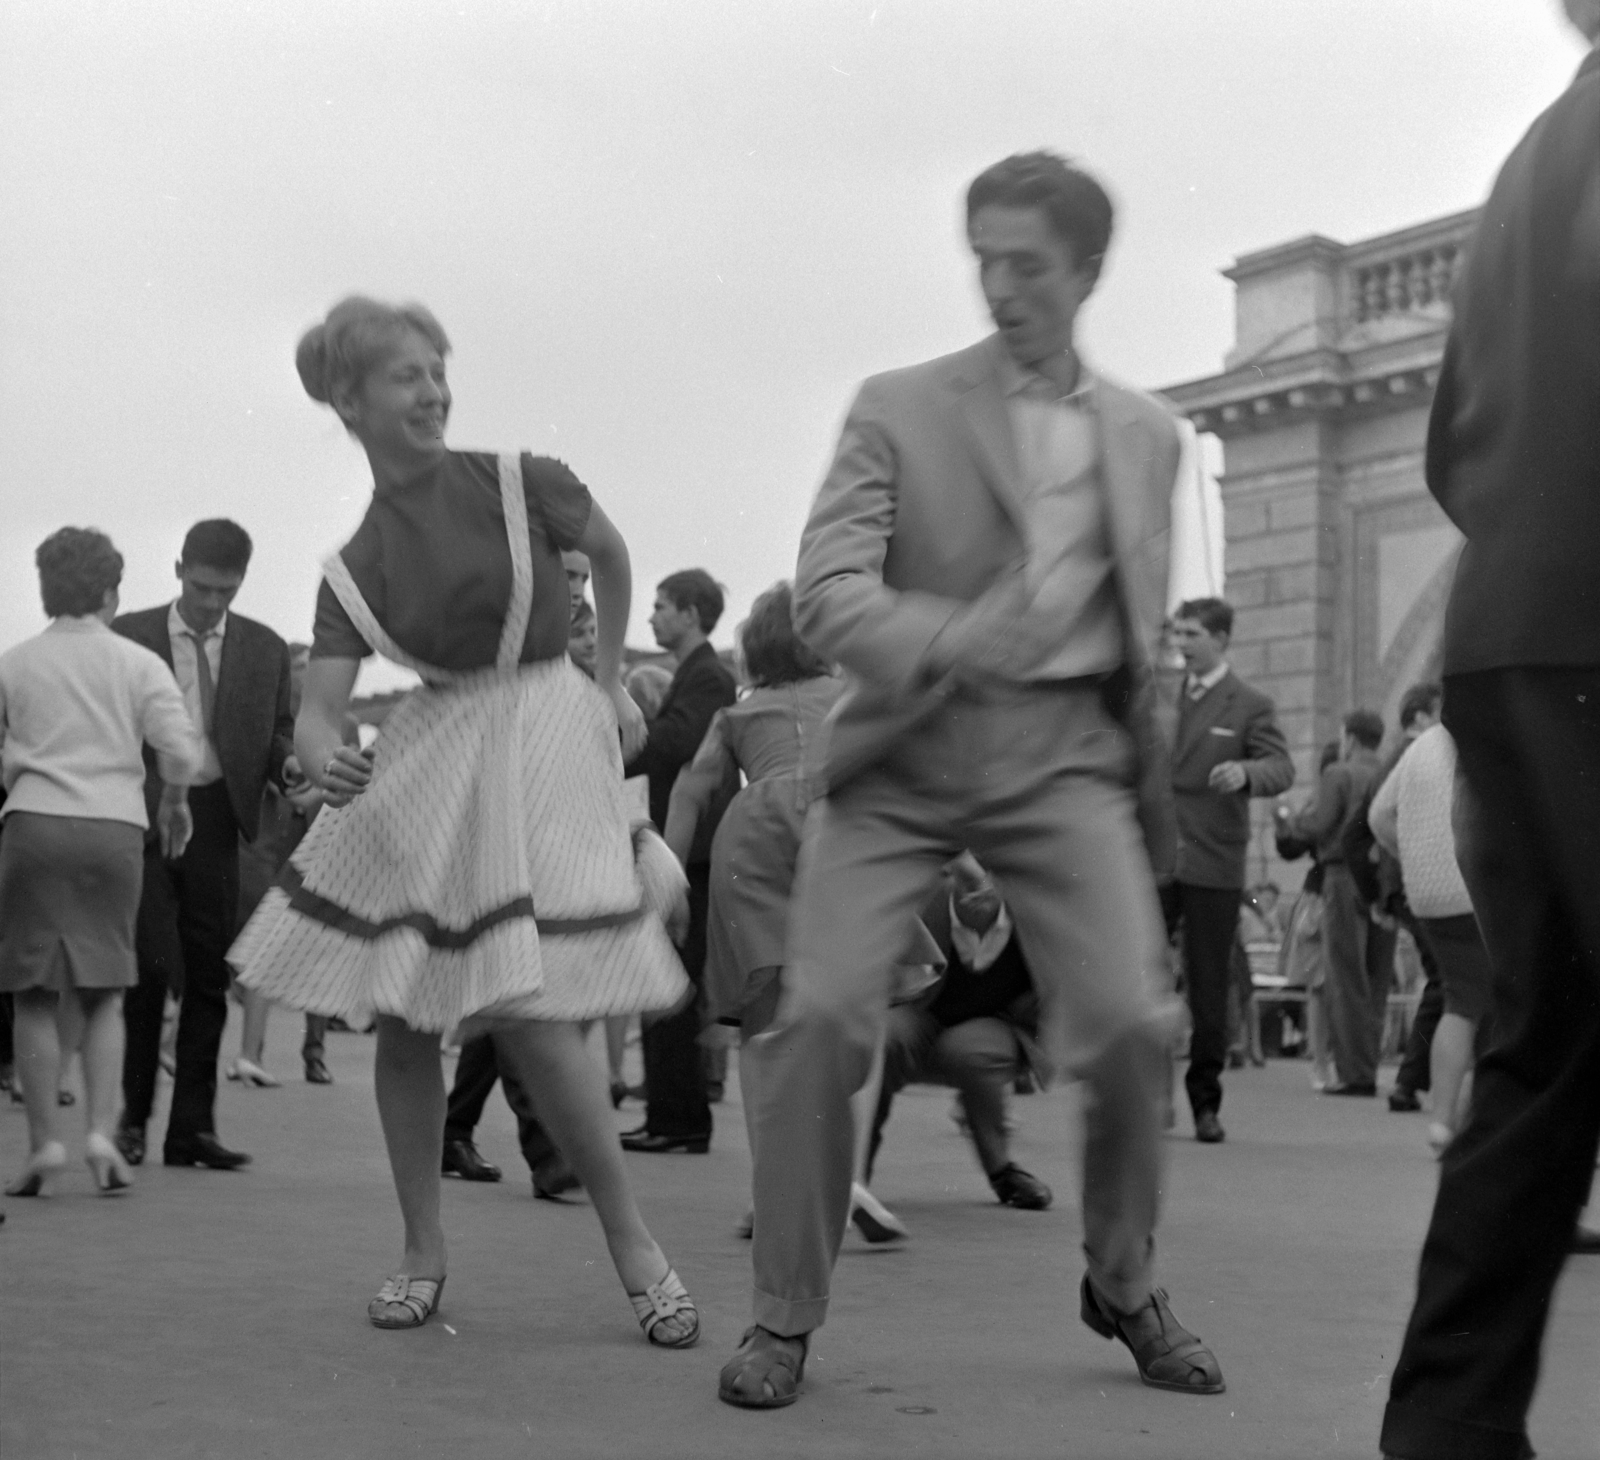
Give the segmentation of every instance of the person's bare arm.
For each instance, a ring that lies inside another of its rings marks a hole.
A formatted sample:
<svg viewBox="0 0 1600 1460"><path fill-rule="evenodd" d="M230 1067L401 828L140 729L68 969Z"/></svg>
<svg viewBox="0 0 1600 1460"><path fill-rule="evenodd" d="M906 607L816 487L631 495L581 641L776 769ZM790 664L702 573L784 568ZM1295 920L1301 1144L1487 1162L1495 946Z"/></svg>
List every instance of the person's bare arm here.
<svg viewBox="0 0 1600 1460"><path fill-rule="evenodd" d="M371 776L371 760L360 750L345 744L344 721L361 661L355 658L313 658L307 666L299 714L295 724L295 750L303 774L322 791L327 805L340 807L365 790Z"/></svg>
<svg viewBox="0 0 1600 1460"><path fill-rule="evenodd" d="M623 649L631 607L631 564L626 543L597 501L591 501L589 517L575 547L589 557L597 623L596 683L613 705L621 732L623 760L633 759L644 745L647 728L641 711L623 687L621 676Z"/></svg>

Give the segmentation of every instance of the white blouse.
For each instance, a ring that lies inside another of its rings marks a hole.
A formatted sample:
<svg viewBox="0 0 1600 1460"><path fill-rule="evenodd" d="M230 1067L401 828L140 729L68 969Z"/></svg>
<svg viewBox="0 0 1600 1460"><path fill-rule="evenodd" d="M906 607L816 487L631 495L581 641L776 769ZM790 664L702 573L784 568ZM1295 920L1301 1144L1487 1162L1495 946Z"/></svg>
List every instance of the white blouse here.
<svg viewBox="0 0 1600 1460"><path fill-rule="evenodd" d="M59 617L40 634L0 654L0 778L8 795L1 815L18 811L120 821L147 828L142 747L147 741L155 751L160 774L166 783L188 785L203 762L203 744L172 673L157 654L113 632L99 617Z"/></svg>

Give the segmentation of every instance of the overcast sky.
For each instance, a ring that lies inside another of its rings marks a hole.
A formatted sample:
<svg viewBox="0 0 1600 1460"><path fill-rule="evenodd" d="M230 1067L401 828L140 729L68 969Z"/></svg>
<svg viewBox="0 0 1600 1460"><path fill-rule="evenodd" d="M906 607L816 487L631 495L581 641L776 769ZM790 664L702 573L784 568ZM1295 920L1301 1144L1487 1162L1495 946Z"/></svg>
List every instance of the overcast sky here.
<svg viewBox="0 0 1600 1460"><path fill-rule="evenodd" d="M64 524L101 526L126 554L125 606L162 601L185 526L204 515L236 517L258 546L237 607L292 638L307 636L320 559L355 527L371 486L362 453L301 391L291 361L299 332L349 291L427 302L452 336L453 445L559 454L587 481L629 540L637 579L632 641L645 646L652 584L669 570L703 564L730 588L723 642L755 593L791 572L799 530L854 384L871 372L964 346L987 328L961 229L960 194L975 170L1009 152L1044 145L1078 155L1107 181L1120 208L1110 267L1084 322L1086 349L1101 366L1148 388L1214 372L1231 338L1231 288L1217 273L1236 255L1314 230L1347 242L1479 203L1505 151L1568 80L1583 52L1552 0L912 0L530 3L288 0L127 4L5 0L0 19L0 647L43 626L30 554L42 536Z"/></svg>

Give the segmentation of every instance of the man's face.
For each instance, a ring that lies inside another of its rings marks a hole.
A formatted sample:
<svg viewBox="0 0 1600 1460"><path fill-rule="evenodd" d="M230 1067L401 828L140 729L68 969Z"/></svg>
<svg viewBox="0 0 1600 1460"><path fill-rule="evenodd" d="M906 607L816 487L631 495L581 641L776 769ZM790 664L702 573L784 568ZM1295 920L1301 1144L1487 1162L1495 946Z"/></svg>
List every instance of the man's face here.
<svg viewBox="0 0 1600 1460"><path fill-rule="evenodd" d="M693 606L681 609L664 593L658 592L655 597L653 610L649 623L658 646L670 652L675 652L682 641L693 629L698 627L698 616Z"/></svg>
<svg viewBox="0 0 1600 1460"><path fill-rule="evenodd" d="M176 574L181 585L178 609L181 618L193 630L203 633L210 631L219 623L239 590L245 575L242 571L225 570L200 563L185 564L180 561L176 566Z"/></svg>
<svg viewBox="0 0 1600 1460"><path fill-rule="evenodd" d="M1071 348L1076 314L1095 286L1099 271L1098 259L1081 267L1073 257L1070 246L1054 232L1042 207L990 205L980 208L969 222L969 241L978 259L980 282L990 313L1012 358L1021 366L1032 367Z"/></svg>
<svg viewBox="0 0 1600 1460"><path fill-rule="evenodd" d="M1172 641L1184 658L1186 667L1191 674L1201 678L1216 668L1221 662L1228 643L1228 635L1210 633L1198 619L1180 618L1174 621L1172 629Z"/></svg>

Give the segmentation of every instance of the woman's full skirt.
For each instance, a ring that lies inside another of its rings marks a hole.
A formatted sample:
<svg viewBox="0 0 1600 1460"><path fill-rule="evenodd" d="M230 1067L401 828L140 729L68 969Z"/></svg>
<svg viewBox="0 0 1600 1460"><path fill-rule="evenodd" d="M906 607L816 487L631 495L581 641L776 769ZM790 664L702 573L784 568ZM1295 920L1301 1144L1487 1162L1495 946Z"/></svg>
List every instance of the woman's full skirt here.
<svg viewBox="0 0 1600 1460"><path fill-rule="evenodd" d="M228 955L243 983L280 1003L362 1025L376 1014L394 1016L417 1030L444 1032L466 1019L577 1020L671 1007L686 989L684 972L658 915L645 906L626 806L615 717L605 697L563 657L504 671L487 670L460 684L418 688L391 712L378 737L371 783L347 808L323 810Z"/></svg>

